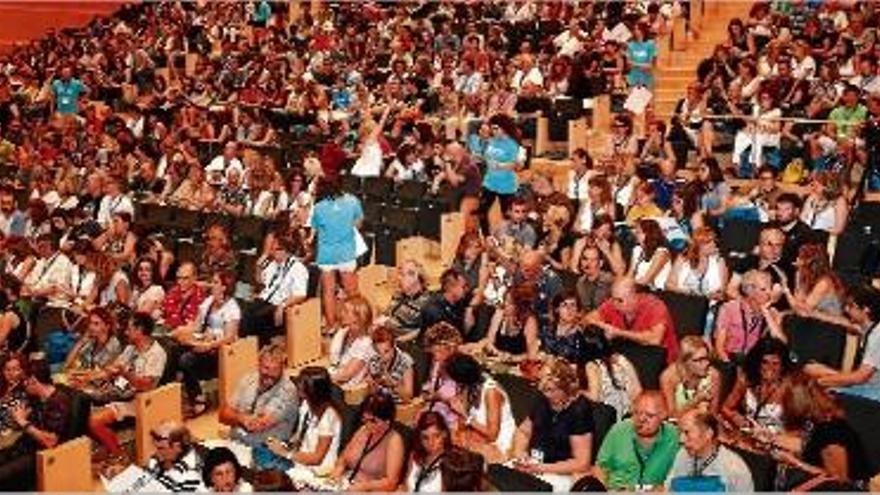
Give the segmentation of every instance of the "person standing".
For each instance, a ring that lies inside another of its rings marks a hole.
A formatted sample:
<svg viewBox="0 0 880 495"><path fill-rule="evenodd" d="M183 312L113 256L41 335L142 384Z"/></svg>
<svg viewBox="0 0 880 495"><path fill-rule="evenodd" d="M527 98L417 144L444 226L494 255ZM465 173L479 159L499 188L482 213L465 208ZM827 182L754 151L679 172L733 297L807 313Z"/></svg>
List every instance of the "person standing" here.
<svg viewBox="0 0 880 495"><path fill-rule="evenodd" d="M355 294L357 290L357 277L355 271L357 267L358 244L363 244L358 228L363 218L363 210L359 199L341 190L338 180L323 178L318 182L315 205L310 223L316 233L317 257L316 261L321 271L322 305L326 322L329 328L335 325L337 292L336 281L338 274L341 279L343 288L347 294Z"/></svg>

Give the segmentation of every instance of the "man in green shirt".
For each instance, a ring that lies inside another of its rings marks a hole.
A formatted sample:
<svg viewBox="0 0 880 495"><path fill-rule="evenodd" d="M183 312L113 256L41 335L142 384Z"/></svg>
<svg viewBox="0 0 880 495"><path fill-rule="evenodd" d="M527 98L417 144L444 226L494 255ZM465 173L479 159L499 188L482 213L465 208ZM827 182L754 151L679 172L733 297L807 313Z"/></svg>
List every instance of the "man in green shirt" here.
<svg viewBox="0 0 880 495"><path fill-rule="evenodd" d="M664 397L658 391L645 391L634 400L632 418L619 422L613 426L606 436L601 446L593 474L604 483L609 490L626 490L647 489L663 485L679 449L679 432L675 426L665 422L668 414Z"/></svg>
<svg viewBox="0 0 880 495"><path fill-rule="evenodd" d="M842 104L830 112L829 120L833 122L837 130L837 135L838 139L852 138L856 137L857 127L865 121L868 113L866 107L858 103L860 92L856 86L852 85L847 85L843 92L841 99Z"/></svg>

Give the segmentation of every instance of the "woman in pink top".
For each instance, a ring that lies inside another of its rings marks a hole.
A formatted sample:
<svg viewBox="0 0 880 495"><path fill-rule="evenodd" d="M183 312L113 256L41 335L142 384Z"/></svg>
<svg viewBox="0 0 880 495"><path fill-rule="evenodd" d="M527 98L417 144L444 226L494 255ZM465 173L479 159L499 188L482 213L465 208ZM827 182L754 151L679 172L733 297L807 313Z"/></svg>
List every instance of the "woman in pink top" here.
<svg viewBox="0 0 880 495"><path fill-rule="evenodd" d="M427 349L431 355L431 366L428 379L423 386L423 393L426 397L427 409L438 412L443 416L450 428L454 428L458 420L458 415L449 409L448 403L457 393L457 385L447 374L445 369L447 360L456 353L462 342L461 336L457 329L448 323L440 322L427 329L424 340Z"/></svg>

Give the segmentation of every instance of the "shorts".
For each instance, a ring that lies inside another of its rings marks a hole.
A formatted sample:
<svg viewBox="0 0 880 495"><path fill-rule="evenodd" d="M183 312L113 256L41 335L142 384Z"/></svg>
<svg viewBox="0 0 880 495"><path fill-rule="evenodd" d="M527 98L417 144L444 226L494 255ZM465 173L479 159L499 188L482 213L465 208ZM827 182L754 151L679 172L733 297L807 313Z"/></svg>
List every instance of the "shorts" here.
<svg viewBox="0 0 880 495"><path fill-rule="evenodd" d="M323 272L339 271L342 272L354 272L357 267L357 263L356 259L351 261L333 264L318 264L318 268Z"/></svg>

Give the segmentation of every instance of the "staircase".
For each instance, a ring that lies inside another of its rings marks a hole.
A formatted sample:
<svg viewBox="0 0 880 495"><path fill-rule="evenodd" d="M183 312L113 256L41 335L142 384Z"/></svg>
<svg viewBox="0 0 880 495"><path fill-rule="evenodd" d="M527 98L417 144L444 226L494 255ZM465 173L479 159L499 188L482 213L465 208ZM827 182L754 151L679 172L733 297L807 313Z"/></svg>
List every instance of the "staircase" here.
<svg viewBox="0 0 880 495"><path fill-rule="evenodd" d="M700 62L711 55L715 46L727 40L727 25L732 18L739 17L745 20L751 6L751 2L733 2L721 0L706 0L702 2L692 1L692 20L700 35L695 39L686 39L683 23L674 25L672 35L662 41L656 70L654 110L656 115L664 120L671 116L677 103L685 94L687 86L696 80L696 69Z"/></svg>

